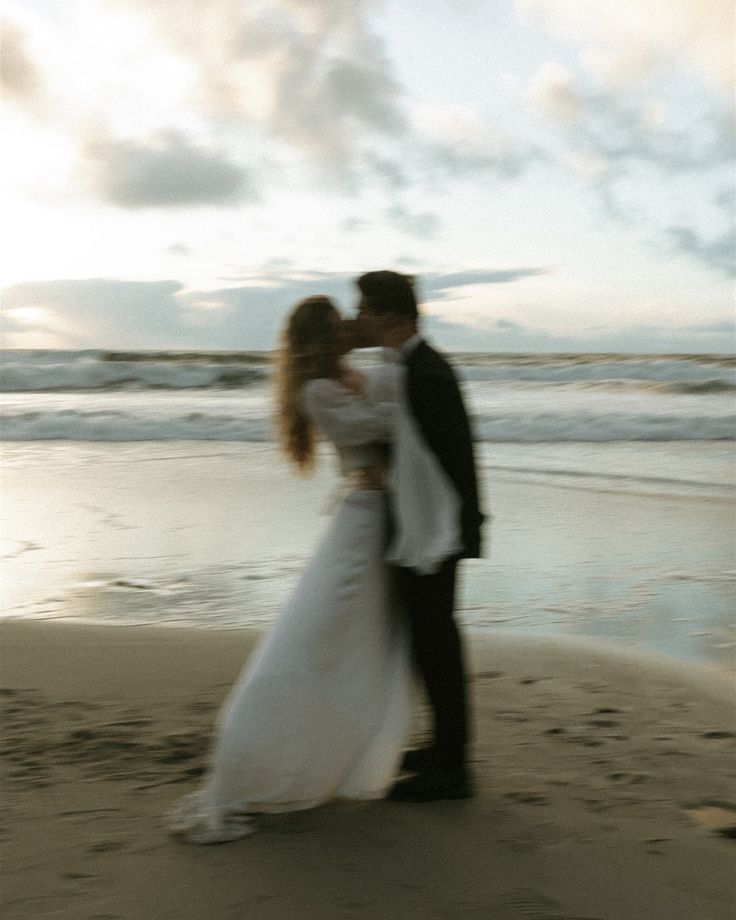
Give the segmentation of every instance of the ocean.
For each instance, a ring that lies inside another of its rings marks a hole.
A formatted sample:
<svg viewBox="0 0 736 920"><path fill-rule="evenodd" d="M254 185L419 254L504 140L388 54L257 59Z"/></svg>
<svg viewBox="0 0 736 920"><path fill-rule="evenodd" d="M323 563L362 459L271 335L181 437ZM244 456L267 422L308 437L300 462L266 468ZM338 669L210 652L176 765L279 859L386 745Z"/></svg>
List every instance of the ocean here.
<svg viewBox="0 0 736 920"><path fill-rule="evenodd" d="M2 435L5 440L227 440L260 441L270 438L271 390L271 358L264 353L52 351L5 351L0 370L0 390L3 394ZM465 386L478 439L495 442L733 441L735 435L736 359L717 356L562 355L487 355L465 354L452 357ZM378 360L369 354L357 358L358 365Z"/></svg>
<svg viewBox="0 0 736 920"><path fill-rule="evenodd" d="M692 355L563 354L554 355L457 354L451 357L463 384L483 462L503 475L549 480L585 488L725 496L734 488L731 443L736 437L736 358L726 356ZM155 441L268 442L272 440L272 358L266 353L216 352L4 351L0 371L0 437L5 441L63 441L116 442ZM375 363L379 355L366 351L355 358L358 366ZM529 449L533 444L545 444L543 451Z"/></svg>

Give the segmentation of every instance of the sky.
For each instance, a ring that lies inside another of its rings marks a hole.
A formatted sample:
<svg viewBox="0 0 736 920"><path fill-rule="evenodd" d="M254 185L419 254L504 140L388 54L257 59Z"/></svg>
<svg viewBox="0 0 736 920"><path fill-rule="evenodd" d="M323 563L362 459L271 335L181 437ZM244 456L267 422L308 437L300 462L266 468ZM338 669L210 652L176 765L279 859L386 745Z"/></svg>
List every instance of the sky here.
<svg viewBox="0 0 736 920"><path fill-rule="evenodd" d="M384 267L414 275L422 304L424 331L448 350L519 352L596 351L731 353L734 349L735 202L734 181L734 10L731 0L623 0L605 5L581 0L50 0L6 0L2 30L3 206L2 346L6 348L271 349L288 311L304 295L328 293L348 316L356 304L355 276Z"/></svg>

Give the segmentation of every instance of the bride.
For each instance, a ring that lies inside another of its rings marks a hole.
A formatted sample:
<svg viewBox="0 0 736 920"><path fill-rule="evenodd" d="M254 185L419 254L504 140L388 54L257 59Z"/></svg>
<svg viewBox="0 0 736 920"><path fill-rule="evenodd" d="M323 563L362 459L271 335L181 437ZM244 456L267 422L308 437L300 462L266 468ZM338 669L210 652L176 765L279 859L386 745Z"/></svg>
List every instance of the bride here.
<svg viewBox="0 0 736 920"><path fill-rule="evenodd" d="M219 714L210 766L200 789L181 800L170 817L170 830L192 843L213 843L236 839L254 832L253 814L307 809L336 798L371 800L385 796L397 772L410 728L411 667L407 630L392 598L386 555L387 526L385 443L393 439L398 400L397 367L387 364L368 375L359 375L343 361L351 346L344 322L329 299L321 296L304 299L292 311L283 333L277 377L281 441L286 454L304 472L312 467L318 431L335 446L344 483L344 496L330 526L279 619L246 664Z"/></svg>

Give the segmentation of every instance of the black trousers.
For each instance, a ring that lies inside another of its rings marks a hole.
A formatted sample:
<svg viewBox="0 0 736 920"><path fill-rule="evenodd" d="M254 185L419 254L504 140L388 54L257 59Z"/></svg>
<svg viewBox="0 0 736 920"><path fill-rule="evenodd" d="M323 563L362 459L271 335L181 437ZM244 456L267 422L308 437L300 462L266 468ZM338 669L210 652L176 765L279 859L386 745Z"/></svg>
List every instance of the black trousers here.
<svg viewBox="0 0 736 920"><path fill-rule="evenodd" d="M399 602L409 617L414 663L425 687L433 715L434 740L439 764L452 770L464 765L469 734L468 706L462 645L453 614L456 582L457 558L447 561L435 575L420 575L409 569L395 567L395 583Z"/></svg>

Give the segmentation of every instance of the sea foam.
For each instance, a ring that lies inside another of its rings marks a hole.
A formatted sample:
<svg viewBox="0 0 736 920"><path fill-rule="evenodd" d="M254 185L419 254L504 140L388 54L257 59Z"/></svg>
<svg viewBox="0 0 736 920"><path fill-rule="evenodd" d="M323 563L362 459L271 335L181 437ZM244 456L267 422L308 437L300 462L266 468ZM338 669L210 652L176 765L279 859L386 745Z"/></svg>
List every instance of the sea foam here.
<svg viewBox="0 0 736 920"><path fill-rule="evenodd" d="M274 396L271 354L231 352L108 352L4 351L0 368L0 434L5 441L60 440L116 441L165 440L265 441L273 437ZM496 443L570 442L719 441L736 439L736 367L733 358L720 356L560 355L456 355L451 357L463 384L477 440ZM350 359L361 365L376 363L378 355L369 351Z"/></svg>

